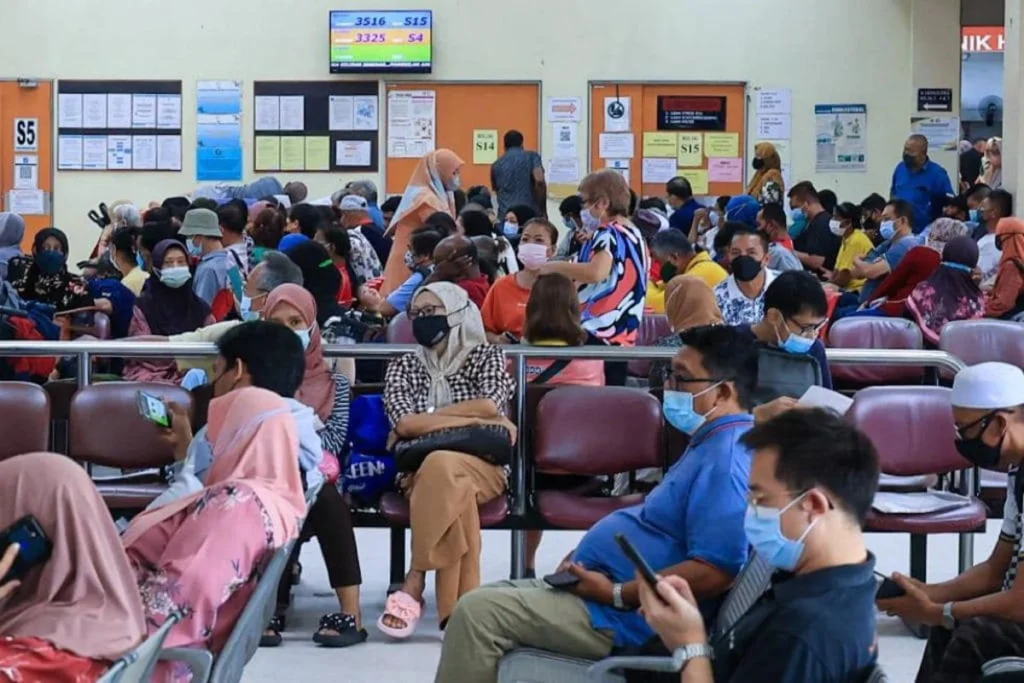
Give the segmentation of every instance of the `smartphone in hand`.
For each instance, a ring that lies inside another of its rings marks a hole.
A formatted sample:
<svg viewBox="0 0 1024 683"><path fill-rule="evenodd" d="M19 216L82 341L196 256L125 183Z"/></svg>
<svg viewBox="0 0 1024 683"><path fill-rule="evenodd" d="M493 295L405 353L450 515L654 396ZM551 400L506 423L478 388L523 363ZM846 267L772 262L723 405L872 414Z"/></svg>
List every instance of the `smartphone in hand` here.
<svg viewBox="0 0 1024 683"><path fill-rule="evenodd" d="M624 553L635 567L642 578L650 587L659 600L663 600L657 590L658 579L657 575L647 562L639 553L630 541L621 533L615 536L616 541Z"/></svg>
<svg viewBox="0 0 1024 683"><path fill-rule="evenodd" d="M172 416L163 400L159 397L143 391L137 391L137 404L140 415L145 419L157 425L166 429L170 429L172 425Z"/></svg>
<svg viewBox="0 0 1024 683"><path fill-rule="evenodd" d="M902 587L890 578L875 571L875 574L881 579L876 592L876 600L883 599L890 599L904 596L906 592Z"/></svg>
<svg viewBox="0 0 1024 683"><path fill-rule="evenodd" d="M544 576L543 580L555 589L566 589L581 582L579 577L568 571L564 571Z"/></svg>
<svg viewBox="0 0 1024 683"><path fill-rule="evenodd" d="M0 579L0 584L22 579L30 570L45 563L49 558L52 552L52 543L35 517L28 514L0 533L0 555L2 555L11 544L15 543L19 544L19 550L12 567L8 573Z"/></svg>

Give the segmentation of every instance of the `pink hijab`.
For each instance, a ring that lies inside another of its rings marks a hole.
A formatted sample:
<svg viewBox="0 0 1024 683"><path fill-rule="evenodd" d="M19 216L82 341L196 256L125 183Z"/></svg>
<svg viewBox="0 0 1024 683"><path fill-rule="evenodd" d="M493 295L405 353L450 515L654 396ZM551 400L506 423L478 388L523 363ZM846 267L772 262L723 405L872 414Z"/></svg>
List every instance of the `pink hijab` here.
<svg viewBox="0 0 1024 683"><path fill-rule="evenodd" d="M264 319L270 319L275 308L282 304L287 304L300 311L305 325L311 329L310 344L305 353L306 364L303 382L296 395L295 399L315 410L321 421L326 421L332 414L335 400L336 388L334 377L324 358L322 336L317 320L317 307L312 294L301 286L293 284L286 284L276 287L268 296L263 313Z"/></svg>
<svg viewBox="0 0 1024 683"><path fill-rule="evenodd" d="M45 565L30 572L15 593L0 606L0 635L14 637L37 637L84 658L113 661L142 642L147 633L142 604L135 578L106 505L83 468L64 456L47 453L32 453L11 458L0 463L0 529L4 529L30 513L36 518L53 544L53 553Z"/></svg>
<svg viewBox="0 0 1024 683"><path fill-rule="evenodd" d="M264 389L248 387L233 391L211 402L209 408L207 434L213 450L213 461L205 482L207 488L227 482L236 482L246 485L254 492L270 515L275 539L282 543L298 535L298 520L305 516L306 508L298 462L298 438L297 427L288 405L281 397ZM154 527L165 522L191 505L204 494L205 490L137 516L121 538L124 545L128 549Z"/></svg>

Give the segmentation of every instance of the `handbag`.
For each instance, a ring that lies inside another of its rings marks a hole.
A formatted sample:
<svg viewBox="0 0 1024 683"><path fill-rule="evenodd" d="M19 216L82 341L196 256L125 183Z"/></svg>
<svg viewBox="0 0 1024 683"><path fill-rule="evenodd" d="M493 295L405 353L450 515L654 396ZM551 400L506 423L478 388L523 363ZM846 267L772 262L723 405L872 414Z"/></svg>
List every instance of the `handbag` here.
<svg viewBox="0 0 1024 683"><path fill-rule="evenodd" d="M431 452L445 450L460 452L475 456L493 465L505 466L511 463L513 449L512 438L507 428L498 424L481 424L462 427L445 428L411 439L397 441L393 448L398 471L406 473L415 472Z"/></svg>

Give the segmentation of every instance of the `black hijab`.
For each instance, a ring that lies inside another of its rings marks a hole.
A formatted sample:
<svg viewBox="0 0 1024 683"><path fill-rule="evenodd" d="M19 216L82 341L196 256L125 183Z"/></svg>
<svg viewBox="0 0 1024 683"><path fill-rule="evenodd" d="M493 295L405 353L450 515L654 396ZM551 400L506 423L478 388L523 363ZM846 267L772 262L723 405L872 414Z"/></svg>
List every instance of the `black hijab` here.
<svg viewBox="0 0 1024 683"><path fill-rule="evenodd" d="M194 331L203 326L211 314L211 308L194 293L191 281L178 288L169 287L160 280L159 271L162 267L168 251L173 248L188 254L179 240L167 239L158 243L152 251L152 276L147 282L144 290L136 301L136 305L145 316L152 334L166 336Z"/></svg>

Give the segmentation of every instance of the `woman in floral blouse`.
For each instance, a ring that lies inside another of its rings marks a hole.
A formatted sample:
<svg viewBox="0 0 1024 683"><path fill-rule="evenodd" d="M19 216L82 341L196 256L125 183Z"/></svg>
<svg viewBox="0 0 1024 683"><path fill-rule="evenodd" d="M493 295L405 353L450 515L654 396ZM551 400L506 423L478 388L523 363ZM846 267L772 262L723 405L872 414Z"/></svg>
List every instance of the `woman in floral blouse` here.
<svg viewBox="0 0 1024 683"><path fill-rule="evenodd" d="M107 301L95 299L90 295L86 282L80 277L70 274L67 268L69 245L67 237L61 230L51 227L40 231L34 236L32 257L22 256L12 258L8 265L8 280L25 301L34 301L54 306L57 312L96 306L107 313L112 309Z"/></svg>
<svg viewBox="0 0 1024 683"><path fill-rule="evenodd" d="M426 285L412 300L408 314L420 348L390 363L385 378L384 401L395 439L411 439L443 429L488 423L505 425L514 439L515 429L503 414L515 387L505 368L505 358L499 346L487 344L480 312L460 286L444 282ZM460 596L479 586L481 538L478 506L503 494L507 486L506 469L469 454L442 450L430 453L414 474L404 477L401 484L409 498L412 541L412 564L401 590L390 595L377 626L383 633L397 639L410 637L421 617L427 570L435 571L435 590L442 629Z"/></svg>
<svg viewBox="0 0 1024 683"><path fill-rule="evenodd" d="M215 456L202 491L136 517L121 539L136 577L151 634L173 613L181 610L186 616L172 629L164 647L199 647L218 653L226 642L274 551L296 538L306 510L298 461L298 433L286 401L270 391L253 387L236 390L209 403L208 432ZM168 680L190 680L186 666L161 673Z"/></svg>

